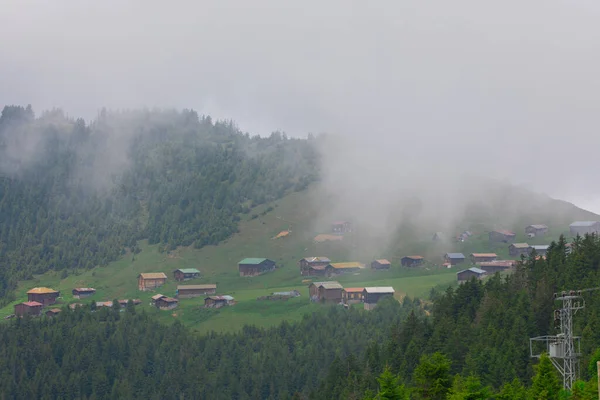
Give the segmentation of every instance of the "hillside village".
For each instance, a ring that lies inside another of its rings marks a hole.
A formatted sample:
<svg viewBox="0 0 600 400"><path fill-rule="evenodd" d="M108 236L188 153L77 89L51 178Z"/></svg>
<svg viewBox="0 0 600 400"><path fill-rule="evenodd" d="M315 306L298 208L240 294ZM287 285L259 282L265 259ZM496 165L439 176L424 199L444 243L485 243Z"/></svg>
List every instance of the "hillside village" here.
<svg viewBox="0 0 600 400"><path fill-rule="evenodd" d="M380 299L394 295L396 291L392 286L364 287L345 287L336 280L313 281L313 278L332 278L343 275L358 275L367 268L376 271L389 270L392 264L388 259L376 259L367 264L358 261L334 262L325 256L313 256L300 259L297 264L303 285L308 287L309 301L313 303L338 304L347 307L361 303L365 310L372 310ZM516 232L496 228L488 233L489 243L505 245L513 259L500 259L496 253L472 253L467 256L459 252L447 252L440 257L440 261L427 259L420 255L406 255L400 259L400 266L410 269L439 264L443 268L466 267L456 272L456 282L460 284L474 278L481 279L499 272L510 272L521 258L535 253L538 258L544 258L549 245L532 245L515 242ZM153 294L149 305L160 310L172 310L177 308L180 299L199 298L198 307L216 309L236 305L236 299L228 294L220 294L216 283L200 284L178 284L171 296L160 293ZM63 310L57 307L62 296L59 291L45 287L36 287L27 291L27 300L14 305L14 313L5 318L45 315L52 318ZM276 262L267 258L245 258L238 262L239 277L254 277L266 274L278 268ZM137 289L141 292L159 292L169 278L164 272L150 272L138 274ZM569 232L573 237L600 232L600 221L576 221L569 225ZM172 280L181 283L201 278L201 271L195 268L178 268L172 272ZM352 232L352 223L345 221L338 221L331 224L331 233L318 235L315 239L334 236L342 240L345 234ZM92 308L138 306L143 302L138 298L92 302ZM301 296L298 290L274 292L269 295L261 296L256 300L282 301ZM550 230L544 223L525 226L524 231L528 238L543 238ZM77 287L72 289L73 298L79 300L90 298L96 294L96 289L88 287ZM468 241L473 232L466 231L453 237L456 242ZM432 241L447 241L445 233L437 232L432 235ZM82 301L69 303L70 310L83 305ZM288 236L279 234L278 238Z"/></svg>

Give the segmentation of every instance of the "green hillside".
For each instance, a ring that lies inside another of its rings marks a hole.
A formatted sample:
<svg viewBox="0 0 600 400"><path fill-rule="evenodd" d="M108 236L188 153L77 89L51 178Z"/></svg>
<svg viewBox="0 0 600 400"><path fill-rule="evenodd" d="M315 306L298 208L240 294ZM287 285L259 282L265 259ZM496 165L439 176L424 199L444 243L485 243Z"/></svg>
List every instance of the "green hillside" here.
<svg viewBox="0 0 600 400"><path fill-rule="evenodd" d="M26 290L38 286L48 286L62 291L62 303L76 302L70 294L73 287L94 287L98 293L83 302L133 298L143 299L141 307L147 309L165 322L180 320L201 332L237 330L245 324L272 326L283 320L298 320L306 313L319 310L324 306L309 303L307 285L299 273L297 261L305 256L326 256L334 261L358 261L368 264L375 258L388 258L393 262L390 271L373 271L367 268L357 275L347 275L334 278L347 287L378 286L393 286L399 299L404 295L425 297L432 287L453 284L458 270L469 266L461 265L449 269L441 267L441 256L447 251L468 253L494 251L503 259L509 258L506 244L492 245L488 242L486 229L476 230L471 238L463 243L452 242L436 243L431 240L433 233L405 240L407 235L401 235L401 239L391 240L387 250L359 259L350 258L353 254L369 253L369 249L362 251L360 238L369 232L361 232L359 225L340 242L314 243L314 235L327 232L314 230L314 226L325 225L314 222L319 210L309 206L320 193L316 184L308 190L294 193L278 201L254 208L240 223L239 232L217 246L206 246L201 249L180 247L173 251L166 251L159 245L149 245L146 241L140 242L138 254L127 253L117 261L89 270L80 270L66 277L59 272L49 272L20 283L17 292L17 300L0 310L2 316L11 314L15 303L26 299ZM238 303L234 306L216 310L201 309L203 298L182 299L178 308L172 311L159 311L149 305L151 296L157 293L174 296L177 284L172 278L174 268L199 268L202 277L185 283L217 283L217 293L233 295ZM520 225L507 226L518 233L517 241L526 241L531 244L544 244L557 239L562 234L568 234L568 220L595 216L566 203L551 200L542 204L548 213L519 217ZM274 272L255 277L239 277L237 262L246 257L265 257L276 261L278 268ZM169 278L168 283L157 291L141 292L137 290L137 275L142 272L165 272ZM524 225L542 221L550 226L550 233L543 238L527 239L524 233ZM256 301L257 297L280 291L298 289L303 296L287 301ZM400 266L399 258L411 254L424 254L427 261L423 267L408 269ZM481 227L494 225L493 221L483 219L471 222ZM277 234L289 229L288 237L274 239Z"/></svg>

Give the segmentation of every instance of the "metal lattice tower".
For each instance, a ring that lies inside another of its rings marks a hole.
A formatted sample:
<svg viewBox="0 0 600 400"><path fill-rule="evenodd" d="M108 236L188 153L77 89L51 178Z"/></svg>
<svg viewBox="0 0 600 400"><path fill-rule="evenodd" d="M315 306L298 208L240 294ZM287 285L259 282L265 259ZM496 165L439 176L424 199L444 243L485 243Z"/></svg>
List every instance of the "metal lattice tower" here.
<svg viewBox="0 0 600 400"><path fill-rule="evenodd" d="M549 356L552 363L559 372L563 378L563 387L570 391L577 378L579 371L580 343L581 337L573 335L573 317L577 312L585 307L585 302L581 294L584 291L597 290L597 288L575 291L564 292L555 295L555 300L561 302L561 308L554 311L554 326L561 332L554 336L541 336L530 339L530 356L539 358L542 352L534 353L534 344L542 342L545 346L545 351Z"/></svg>

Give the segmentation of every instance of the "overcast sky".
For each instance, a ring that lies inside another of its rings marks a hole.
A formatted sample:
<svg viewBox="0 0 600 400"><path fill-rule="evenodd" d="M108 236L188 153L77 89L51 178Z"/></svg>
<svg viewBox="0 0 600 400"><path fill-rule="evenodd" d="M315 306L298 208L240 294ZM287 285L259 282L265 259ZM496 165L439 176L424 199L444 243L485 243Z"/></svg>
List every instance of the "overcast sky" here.
<svg viewBox="0 0 600 400"><path fill-rule="evenodd" d="M189 108L221 118L235 120L242 130L265 135L276 129L303 136L308 132L333 132L354 140L354 152L343 155L350 161L361 159L363 152L388 160L388 167L432 171L454 168L509 179L600 212L600 188L596 174L600 144L600 3L596 0L560 1L428 1L416 0L374 1L297 1L265 0L171 1L37 1L4 1L0 15L0 104L32 104L36 111L59 106L72 116L94 117L98 109L147 106Z"/></svg>

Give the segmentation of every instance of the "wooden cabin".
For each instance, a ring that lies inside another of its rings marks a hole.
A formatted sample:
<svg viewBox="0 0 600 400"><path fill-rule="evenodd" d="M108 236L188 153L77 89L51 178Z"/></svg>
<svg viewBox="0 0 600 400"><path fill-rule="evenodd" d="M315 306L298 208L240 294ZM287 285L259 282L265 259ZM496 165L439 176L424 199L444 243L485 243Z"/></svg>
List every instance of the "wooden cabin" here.
<svg viewBox="0 0 600 400"><path fill-rule="evenodd" d="M545 256L550 246L548 245L531 245L529 251L530 252L532 252L534 249L538 256Z"/></svg>
<svg viewBox="0 0 600 400"><path fill-rule="evenodd" d="M519 257L523 255L527 256L529 254L530 250L530 246L526 243L512 243L509 247L509 255L512 257Z"/></svg>
<svg viewBox="0 0 600 400"><path fill-rule="evenodd" d="M467 281L474 277L478 279L481 279L486 275L486 271L483 270L475 267L473 267L466 270L461 271L457 272L457 279L459 283L462 283Z"/></svg>
<svg viewBox="0 0 600 400"><path fill-rule="evenodd" d="M45 312L45 315L48 317L54 317L58 315L62 310L59 308L54 308Z"/></svg>
<svg viewBox="0 0 600 400"><path fill-rule="evenodd" d="M401 265L407 267L415 267L419 266L423 264L424 258L421 256L412 255L414 256L406 256L401 259Z"/></svg>
<svg viewBox="0 0 600 400"><path fill-rule="evenodd" d="M391 266L391 262L386 259L376 259L378 260L374 260L371 264L371 268L375 270L389 270Z"/></svg>
<svg viewBox="0 0 600 400"><path fill-rule="evenodd" d="M168 297L162 297L155 301L155 306L161 310L170 310L176 308L178 305L178 300L174 298Z"/></svg>
<svg viewBox="0 0 600 400"><path fill-rule="evenodd" d="M331 267L331 274L343 274L359 272L360 270L365 268L365 265L359 262L342 262L340 263L332 263L328 265Z"/></svg>
<svg viewBox="0 0 600 400"><path fill-rule="evenodd" d="M41 303L44 307L55 303L57 298L60 296L60 292L49 288L43 287L37 287L32 289L27 292L28 302L37 302Z"/></svg>
<svg viewBox="0 0 600 400"><path fill-rule="evenodd" d="M528 236L533 237L544 236L548 231L548 226L547 226L543 224L532 224L534 225L529 225L525 228L525 232Z"/></svg>
<svg viewBox="0 0 600 400"><path fill-rule="evenodd" d="M200 272L198 269L192 268L183 268L181 269L177 269L173 271L174 279L177 281L184 281L194 279L200 277Z"/></svg>
<svg viewBox="0 0 600 400"><path fill-rule="evenodd" d="M482 262L477 264L478 268L484 271L488 274L495 274L496 272L500 272L512 269L516 265L516 261L512 260L497 260L490 262Z"/></svg>
<svg viewBox="0 0 600 400"><path fill-rule="evenodd" d="M470 256L471 261L473 264L481 262L489 262L497 260L497 256L498 257L496 253L472 253Z"/></svg>
<svg viewBox="0 0 600 400"><path fill-rule="evenodd" d="M395 291L392 287L365 287L363 291L364 304L365 304L364 308L367 310L370 310L374 308L378 301L385 297L389 297L394 295Z"/></svg>
<svg viewBox="0 0 600 400"><path fill-rule="evenodd" d="M569 227L570 229L570 233L573 237L578 235L583 236L586 234L596 234L600 233L600 221L576 221L571 223Z"/></svg>
<svg viewBox="0 0 600 400"><path fill-rule="evenodd" d="M245 258L238 263L239 270L240 276L257 276L267 272L273 271L275 268L275 262L266 258Z"/></svg>
<svg viewBox="0 0 600 400"><path fill-rule="evenodd" d="M342 302L345 304L354 304L358 303L363 302L364 298L364 288L360 287L356 288L344 288L342 291Z"/></svg>
<svg viewBox="0 0 600 400"><path fill-rule="evenodd" d="M14 306L14 315L21 317L25 315L36 316L41 315L42 307L43 309L43 304L39 302L35 301L30 301L26 302L20 303Z"/></svg>
<svg viewBox="0 0 600 400"><path fill-rule="evenodd" d="M95 294L96 290L93 288L76 288L72 290L72 294L74 298L79 299L81 299L89 297Z"/></svg>
<svg viewBox="0 0 600 400"><path fill-rule="evenodd" d="M460 253L446 253L443 260L453 266L459 264L463 263L465 261L465 257L464 254Z"/></svg>
<svg viewBox="0 0 600 400"><path fill-rule="evenodd" d="M138 290L144 291L153 290L165 284L167 280L167 275L161 272L156 273L140 273L138 276Z"/></svg>
<svg viewBox="0 0 600 400"><path fill-rule="evenodd" d="M162 294L157 294L151 297L151 303L152 305L156 305L156 301L157 301L162 298L164 298L168 297Z"/></svg>
<svg viewBox="0 0 600 400"><path fill-rule="evenodd" d="M233 297L228 295L223 295L219 296L209 296L204 299L204 308L220 308L226 306L230 306L235 304L235 301Z"/></svg>
<svg viewBox="0 0 600 400"><path fill-rule="evenodd" d="M177 286L177 292L176 297L180 299L199 297L209 294L215 294L217 286L216 284L203 284L201 285L181 285Z"/></svg>
<svg viewBox="0 0 600 400"><path fill-rule="evenodd" d="M343 286L339 282L333 281L326 282L314 282L309 285L309 292L310 300L314 302L340 303L342 299L342 294Z"/></svg>
<svg viewBox="0 0 600 400"><path fill-rule="evenodd" d="M315 269L312 271L324 271L324 267L325 267L332 261L326 257L307 257L302 259L298 263L300 270L302 276L310 276L311 268L318 267Z"/></svg>
<svg viewBox="0 0 600 400"><path fill-rule="evenodd" d="M489 232L489 241L495 243L510 243L514 241L516 237L516 235L513 231L506 230L500 229L502 230L496 230Z"/></svg>

